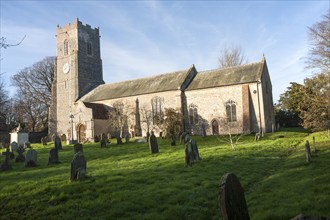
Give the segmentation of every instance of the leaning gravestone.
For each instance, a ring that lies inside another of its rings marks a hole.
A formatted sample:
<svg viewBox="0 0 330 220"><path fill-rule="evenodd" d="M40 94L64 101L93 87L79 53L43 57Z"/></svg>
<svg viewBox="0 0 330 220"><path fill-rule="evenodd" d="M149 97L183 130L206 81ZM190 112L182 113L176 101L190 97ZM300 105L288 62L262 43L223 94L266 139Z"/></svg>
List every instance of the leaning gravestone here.
<svg viewBox="0 0 330 220"><path fill-rule="evenodd" d="M184 141L185 143L185 157L186 165L192 166L192 164L194 160L194 155L192 147L190 135L186 133Z"/></svg>
<svg viewBox="0 0 330 220"><path fill-rule="evenodd" d="M16 143L15 141L11 143L10 146L12 152L13 152L17 151L18 147L17 141Z"/></svg>
<svg viewBox="0 0 330 220"><path fill-rule="evenodd" d="M306 154L306 161L309 163L311 160L311 156L310 145L308 140L306 140L305 148Z"/></svg>
<svg viewBox="0 0 330 220"><path fill-rule="evenodd" d="M106 136L103 132L101 135L101 139L100 142L101 148L107 147L106 146Z"/></svg>
<svg viewBox="0 0 330 220"><path fill-rule="evenodd" d="M79 152L83 152L83 145L79 143L75 143L77 144L74 144L74 154L78 153Z"/></svg>
<svg viewBox="0 0 330 220"><path fill-rule="evenodd" d="M12 169L11 163L10 162L10 158L12 154L12 151L11 153L8 147L6 151L7 152L2 152L2 155L6 157L5 158L4 164L3 162L0 166L0 171L4 171Z"/></svg>
<svg viewBox="0 0 330 220"><path fill-rule="evenodd" d="M33 150L35 149L30 148L27 152L26 154L25 161L25 167L32 167L37 166L37 151Z"/></svg>
<svg viewBox="0 0 330 220"><path fill-rule="evenodd" d="M55 141L55 149L62 150L62 144L61 139L58 134L57 136L56 134Z"/></svg>
<svg viewBox="0 0 330 220"><path fill-rule="evenodd" d="M84 156L83 152L79 151L79 152L75 154L73 159L71 163L71 180L82 180L86 178L86 174L87 166L86 167L87 162Z"/></svg>
<svg viewBox="0 0 330 220"><path fill-rule="evenodd" d="M49 155L48 165L52 164L56 164L60 163L59 160L58 153L58 149L56 148L54 148L50 150Z"/></svg>
<svg viewBox="0 0 330 220"><path fill-rule="evenodd" d="M221 177L219 191L219 201L222 219L225 220L248 220L250 219L244 194L244 191L237 177L232 173L228 173Z"/></svg>
<svg viewBox="0 0 330 220"><path fill-rule="evenodd" d="M18 154L18 155L15 160L16 164L18 162L25 162L25 158L23 154L24 151L25 153L25 149L21 146L20 145L16 151Z"/></svg>
<svg viewBox="0 0 330 220"><path fill-rule="evenodd" d="M149 138L149 146L151 153L157 153L159 152L157 140L156 136L155 136L153 131L151 131L151 134Z"/></svg>
<svg viewBox="0 0 330 220"><path fill-rule="evenodd" d="M24 148L31 148L31 143L29 142L25 142L24 144Z"/></svg>

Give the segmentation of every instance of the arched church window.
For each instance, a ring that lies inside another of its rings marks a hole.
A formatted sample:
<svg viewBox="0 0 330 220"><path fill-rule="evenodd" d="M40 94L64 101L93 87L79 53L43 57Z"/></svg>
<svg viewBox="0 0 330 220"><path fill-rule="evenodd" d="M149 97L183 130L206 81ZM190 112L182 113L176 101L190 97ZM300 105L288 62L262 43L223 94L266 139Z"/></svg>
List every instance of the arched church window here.
<svg viewBox="0 0 330 220"><path fill-rule="evenodd" d="M163 122L164 114L164 98L158 97L160 96L156 96L152 98L151 101L152 112L153 124L157 124L157 125L162 123Z"/></svg>
<svg viewBox="0 0 330 220"><path fill-rule="evenodd" d="M91 42L87 42L87 53L88 55L92 55L92 46Z"/></svg>
<svg viewBox="0 0 330 220"><path fill-rule="evenodd" d="M233 100L228 100L226 103L226 111L227 117L229 122L233 122L237 121L236 110L236 102L232 101Z"/></svg>
<svg viewBox="0 0 330 220"><path fill-rule="evenodd" d="M68 51L69 47L68 49L69 45L68 40L65 40L64 43L64 55L68 55Z"/></svg>
<svg viewBox="0 0 330 220"><path fill-rule="evenodd" d="M189 120L191 125L199 123L198 122L198 110L196 105L192 104L190 104L189 107Z"/></svg>

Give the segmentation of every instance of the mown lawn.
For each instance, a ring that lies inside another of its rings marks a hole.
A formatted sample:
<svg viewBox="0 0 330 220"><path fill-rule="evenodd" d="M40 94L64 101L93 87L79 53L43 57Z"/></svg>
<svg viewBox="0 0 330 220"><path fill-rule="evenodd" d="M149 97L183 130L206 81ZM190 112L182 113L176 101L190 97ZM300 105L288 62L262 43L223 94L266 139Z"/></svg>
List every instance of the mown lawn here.
<svg viewBox="0 0 330 220"><path fill-rule="evenodd" d="M203 159L190 167L185 166L183 145L171 147L168 140L158 140L160 153L154 155L150 154L149 148L146 143L132 143L120 145L113 143L106 149L101 149L99 144L84 144L84 153L87 160L87 180L79 182L70 182L70 164L73 157L73 145L64 146L58 155L62 164L47 166L49 150L53 147L52 142L45 148L37 144L32 145L38 152L38 167L25 169L23 163L13 163L13 170L0 173L0 219L158 219L220 219L218 199L218 187L221 176L228 172L233 172L238 176L244 189L251 219L289 219L300 213L322 216L330 216L330 139L322 133L308 134L301 130L288 130L269 134L258 142L254 142L254 136L247 136L242 139L236 150L232 150L229 146L222 143L215 137L192 137L197 140L200 155ZM312 156L312 161L309 165L305 159L305 140L309 140L312 148L312 136L316 137L317 151ZM4 162L4 156L1 156L0 162Z"/></svg>

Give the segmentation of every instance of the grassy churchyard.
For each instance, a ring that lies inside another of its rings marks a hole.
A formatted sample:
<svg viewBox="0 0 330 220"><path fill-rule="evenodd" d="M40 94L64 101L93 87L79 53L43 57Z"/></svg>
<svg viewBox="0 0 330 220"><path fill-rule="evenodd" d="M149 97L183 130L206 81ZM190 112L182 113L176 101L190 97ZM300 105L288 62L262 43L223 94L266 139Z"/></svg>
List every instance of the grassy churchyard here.
<svg viewBox="0 0 330 220"><path fill-rule="evenodd" d="M38 166L33 168L25 168L23 163L12 162L13 170L0 172L0 219L154 219L220 219L218 199L218 188L221 176L228 172L234 172L239 179L245 191L245 195L251 219L289 219L301 213L314 216L330 216L330 139L323 133L308 134L304 131L292 129L264 135L266 136L256 143L253 135L243 137L235 151L215 137L193 137L197 142L202 160L197 162L191 167L186 167L184 157L184 145L170 146L168 140L158 140L159 154L151 154L147 143L132 143L120 145L112 143L106 148L100 148L100 143L84 144L83 148L87 163L87 180L70 182L70 166L73 156L73 145L64 145L59 154L60 164L47 166L49 150L55 146L50 142L45 148L40 144L31 144L38 154ZM312 163L306 163L305 146L306 139L310 142L312 153ZM317 152L313 152L312 136L315 136ZM0 162L4 162L4 156L1 156Z"/></svg>

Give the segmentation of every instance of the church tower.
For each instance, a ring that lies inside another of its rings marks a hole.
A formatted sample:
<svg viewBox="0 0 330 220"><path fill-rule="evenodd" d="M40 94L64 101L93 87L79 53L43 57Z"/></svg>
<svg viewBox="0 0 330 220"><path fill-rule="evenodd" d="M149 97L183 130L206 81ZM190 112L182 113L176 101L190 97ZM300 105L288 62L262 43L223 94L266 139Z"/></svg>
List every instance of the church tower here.
<svg viewBox="0 0 330 220"><path fill-rule="evenodd" d="M52 101L49 118L49 134L54 134L55 132L67 134L71 128L69 122L70 113L74 114L73 110L73 106L76 101L84 95L99 85L104 83L102 69L102 62L100 54L100 43L99 28L93 28L89 25L84 25L77 18L73 24L67 24L63 27L57 26L56 35L56 64L54 78L53 82Z"/></svg>

